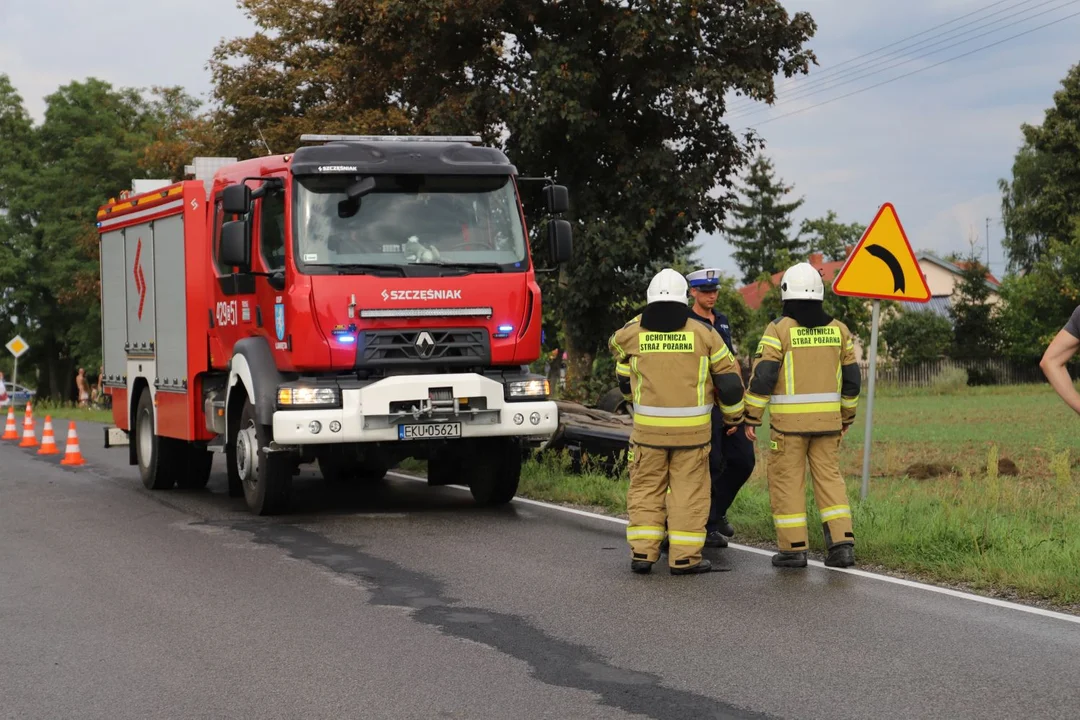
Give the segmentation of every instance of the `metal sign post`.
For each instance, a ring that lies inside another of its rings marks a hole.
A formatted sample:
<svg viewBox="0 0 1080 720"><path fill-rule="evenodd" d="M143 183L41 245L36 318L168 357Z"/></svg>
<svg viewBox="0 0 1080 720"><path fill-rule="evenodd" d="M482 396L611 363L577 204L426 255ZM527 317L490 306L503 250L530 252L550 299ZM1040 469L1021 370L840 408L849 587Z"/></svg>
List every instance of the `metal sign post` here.
<svg viewBox="0 0 1080 720"><path fill-rule="evenodd" d="M930 290L892 203L885 203L880 208L872 221L836 276L832 288L836 295L873 299L872 320L866 400L861 499L865 501L868 492L872 438L873 407L878 349L878 340L881 300L894 300L925 303L931 299Z"/></svg>
<svg viewBox="0 0 1080 720"><path fill-rule="evenodd" d="M865 500L868 494L868 489L872 438L873 406L876 371L880 308L880 300L874 299L872 307L871 343L869 353L867 400L865 414L865 424L861 494L861 500Z"/></svg>

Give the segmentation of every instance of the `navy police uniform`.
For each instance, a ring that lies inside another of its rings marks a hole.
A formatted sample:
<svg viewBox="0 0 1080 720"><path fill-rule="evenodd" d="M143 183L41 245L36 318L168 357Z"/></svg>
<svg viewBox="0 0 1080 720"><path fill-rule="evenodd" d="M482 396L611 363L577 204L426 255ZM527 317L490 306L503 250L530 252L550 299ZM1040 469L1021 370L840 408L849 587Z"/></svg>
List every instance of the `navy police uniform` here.
<svg viewBox="0 0 1080 720"><path fill-rule="evenodd" d="M729 537L735 533L727 520L726 515L738 492L749 478L755 468L755 457L754 446L741 428L731 435L726 435L719 406L713 406L713 436L709 462L712 487L710 512L705 531L710 535L717 531ZM715 269L703 269L686 275L690 288L709 289L718 288L720 273ZM735 354L729 320L723 313L713 309L712 325L718 332L730 351ZM692 311L690 316L708 325L710 320Z"/></svg>

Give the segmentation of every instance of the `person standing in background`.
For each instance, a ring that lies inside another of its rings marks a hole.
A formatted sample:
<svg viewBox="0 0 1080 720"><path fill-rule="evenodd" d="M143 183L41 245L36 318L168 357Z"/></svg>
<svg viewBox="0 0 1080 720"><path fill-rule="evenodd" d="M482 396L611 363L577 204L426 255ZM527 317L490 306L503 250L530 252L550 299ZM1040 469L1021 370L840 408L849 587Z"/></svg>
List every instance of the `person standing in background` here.
<svg viewBox="0 0 1080 720"><path fill-rule="evenodd" d="M1080 395L1077 391L1066 365L1080 350L1080 305L1073 312L1069 320L1050 343L1040 360L1040 367L1052 387L1061 399L1075 412L1080 414Z"/></svg>
<svg viewBox="0 0 1080 720"><path fill-rule="evenodd" d="M732 537L735 532L726 515L739 491L752 474L756 464L754 444L743 431L728 432L724 430L719 408L713 407L713 435L709 462L712 487L710 514L706 527L706 547L727 547L727 537ZM715 308L721 272L714 267L689 273L687 277L693 302L691 317L714 327L735 359L736 355L728 318Z"/></svg>

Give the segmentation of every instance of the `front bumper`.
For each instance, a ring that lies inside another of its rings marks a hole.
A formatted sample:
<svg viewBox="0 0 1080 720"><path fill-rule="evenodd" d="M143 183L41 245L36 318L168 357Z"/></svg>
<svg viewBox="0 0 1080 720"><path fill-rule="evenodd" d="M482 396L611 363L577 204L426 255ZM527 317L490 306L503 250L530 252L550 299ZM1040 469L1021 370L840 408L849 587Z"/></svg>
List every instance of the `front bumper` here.
<svg viewBox="0 0 1080 720"><path fill-rule="evenodd" d="M507 401L504 396L504 385L480 374L463 373L446 375L409 375L389 377L359 388L341 389L342 408L332 409L279 409L273 413L273 440L278 445L297 445L401 441L400 426L435 425L435 429L424 427L410 434L417 439L446 439L500 437L549 438L558 428L558 407L551 400ZM469 398L473 401L466 405L445 400L432 402L434 389L451 390L452 399ZM312 422L319 423L318 432L313 431ZM402 405L412 407L411 411L401 410Z"/></svg>

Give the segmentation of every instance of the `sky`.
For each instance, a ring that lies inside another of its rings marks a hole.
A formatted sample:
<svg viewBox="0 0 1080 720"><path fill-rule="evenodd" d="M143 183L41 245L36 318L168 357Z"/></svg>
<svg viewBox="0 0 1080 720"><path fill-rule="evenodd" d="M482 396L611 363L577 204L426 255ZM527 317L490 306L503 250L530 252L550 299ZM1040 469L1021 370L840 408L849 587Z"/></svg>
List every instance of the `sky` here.
<svg viewBox="0 0 1080 720"><path fill-rule="evenodd" d="M1079 0L785 0L788 12L809 11L819 27L810 45L819 59L808 77L779 80L778 102L773 108L736 99L729 104L728 117L733 129L754 126L763 137L779 178L794 187L791 197L806 199L794 218L818 217L833 209L842 222L869 223L882 203L892 201L914 249L944 254L967 251L972 235L985 259L988 217L991 270L1000 276L1004 270L998 179L1009 177L1023 122L1039 123L1070 66L1080 61L1075 40L1080 34ZM95 75L118 86L182 85L194 96L205 98L211 86L206 63L219 40L251 34L254 24L229 0L186 0L184 4L136 3L105 11L84 0L0 0L0 73L8 73L36 122L42 120L45 96L67 82ZM719 236L701 235L700 260L737 276L729 245ZM932 68L928 66L1048 23L1046 27ZM869 87L914 71L920 72L873 88Z"/></svg>

